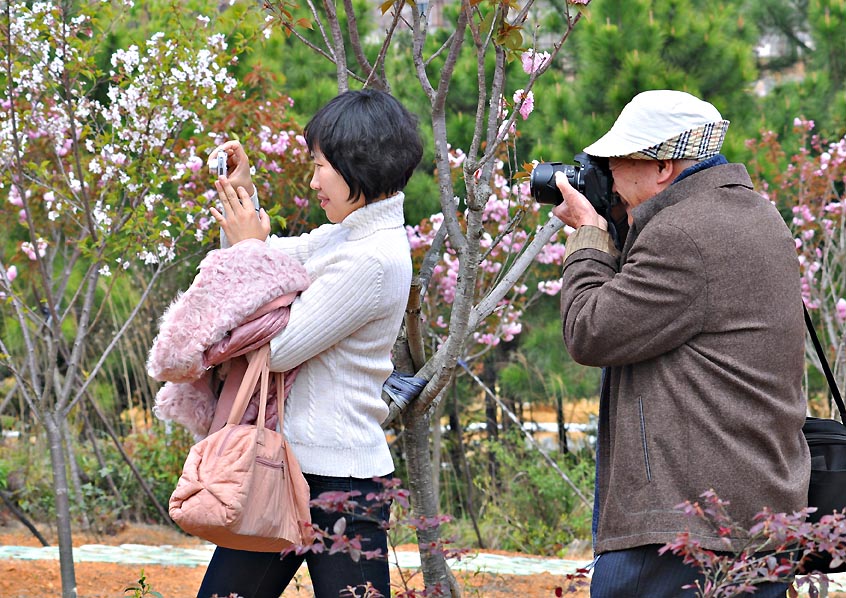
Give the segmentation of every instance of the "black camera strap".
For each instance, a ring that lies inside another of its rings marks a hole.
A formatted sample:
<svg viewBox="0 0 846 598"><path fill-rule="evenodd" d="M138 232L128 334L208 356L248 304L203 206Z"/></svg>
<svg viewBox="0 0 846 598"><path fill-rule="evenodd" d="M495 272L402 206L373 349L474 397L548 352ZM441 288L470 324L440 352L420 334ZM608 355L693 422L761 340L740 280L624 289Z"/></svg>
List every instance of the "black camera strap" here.
<svg viewBox="0 0 846 598"><path fill-rule="evenodd" d="M821 364L833 398L837 406L841 416L841 421L846 423L846 407L841 396L835 380L817 335L810 315L803 301L803 306L805 321L817 354Z"/></svg>

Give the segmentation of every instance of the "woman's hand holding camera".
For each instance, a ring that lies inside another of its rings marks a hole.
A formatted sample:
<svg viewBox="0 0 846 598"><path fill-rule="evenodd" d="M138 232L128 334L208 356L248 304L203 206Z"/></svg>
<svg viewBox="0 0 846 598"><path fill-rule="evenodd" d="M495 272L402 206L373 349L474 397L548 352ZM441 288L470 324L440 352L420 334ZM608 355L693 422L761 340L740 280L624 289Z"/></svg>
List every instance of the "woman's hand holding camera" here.
<svg viewBox="0 0 846 598"><path fill-rule="evenodd" d="M213 150L209 157L209 165L213 172L216 172L216 165L218 160L219 154L223 153L225 156L225 170L223 174L229 181L236 190L240 186L245 188L250 196L254 193L255 189L251 179L251 168L249 159L239 141L229 141L219 146Z"/></svg>
<svg viewBox="0 0 846 598"><path fill-rule="evenodd" d="M560 171L555 173L555 182L564 200L552 208L552 214L569 226L576 228L586 225L598 227L604 230L608 230L608 222L597 213L586 197L577 191L569 182L566 175Z"/></svg>
<svg viewBox="0 0 846 598"><path fill-rule="evenodd" d="M210 156L210 164L217 164L219 152L226 152L226 175L220 175L214 183L223 208L223 214L214 207L210 209L211 214L220 225L229 241L233 245L242 240L252 238L264 241L270 233L269 217L265 211L254 207L251 196L256 191L251 179L249 159L240 143L236 141L230 141L216 148Z"/></svg>

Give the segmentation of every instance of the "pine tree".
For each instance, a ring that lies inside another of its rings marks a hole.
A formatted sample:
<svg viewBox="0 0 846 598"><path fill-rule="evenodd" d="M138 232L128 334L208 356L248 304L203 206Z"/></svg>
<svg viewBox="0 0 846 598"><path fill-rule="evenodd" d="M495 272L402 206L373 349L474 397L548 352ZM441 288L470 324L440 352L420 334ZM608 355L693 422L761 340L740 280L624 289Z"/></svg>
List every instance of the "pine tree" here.
<svg viewBox="0 0 846 598"><path fill-rule="evenodd" d="M774 83L762 101L761 114L761 126L778 132L783 138L790 135L794 117L801 116L815 120L817 130L825 136L840 136L846 126L846 39L842 34L846 21L846 3L842 0L757 0L748 2L747 14L758 22L763 32L775 36L781 53L761 65Z"/></svg>
<svg viewBox="0 0 846 598"><path fill-rule="evenodd" d="M580 108L577 113L583 115L578 127L568 127L569 147L583 147L605 132L624 105L636 94L649 89L668 88L685 90L712 102L730 120L743 126L754 112L754 98L747 92L757 76L754 49L757 33L733 3L716 5L699 0L693 2L677 0L608 0L593 4L587 18L574 33L574 51L572 55L575 73L573 93ZM745 135L734 135L738 149Z"/></svg>

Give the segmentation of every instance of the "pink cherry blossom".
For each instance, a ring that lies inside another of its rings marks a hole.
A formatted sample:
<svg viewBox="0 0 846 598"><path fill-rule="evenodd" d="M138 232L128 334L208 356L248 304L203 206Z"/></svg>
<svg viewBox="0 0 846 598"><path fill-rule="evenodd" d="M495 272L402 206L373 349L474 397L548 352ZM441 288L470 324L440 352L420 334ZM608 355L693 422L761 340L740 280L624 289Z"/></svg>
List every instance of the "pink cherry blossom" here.
<svg viewBox="0 0 846 598"><path fill-rule="evenodd" d="M466 158L465 153L460 149L453 149L448 143L448 158L451 168L458 168L462 165Z"/></svg>
<svg viewBox="0 0 846 598"><path fill-rule="evenodd" d="M36 248L31 242L23 242L20 248L23 253L32 261L46 256L47 242L43 239L39 238L37 241L37 254L36 252Z"/></svg>
<svg viewBox="0 0 846 598"><path fill-rule="evenodd" d="M21 196L17 185L12 185L9 193L8 200L13 206L19 207L23 207L23 201Z"/></svg>
<svg viewBox="0 0 846 598"><path fill-rule="evenodd" d="M186 161L185 165L187 169L194 173L199 172L203 168L204 164L202 159L199 156L193 155Z"/></svg>
<svg viewBox="0 0 846 598"><path fill-rule="evenodd" d="M500 338L492 333L474 333L473 338L477 343L491 347L497 346L500 342Z"/></svg>
<svg viewBox="0 0 846 598"><path fill-rule="evenodd" d="M795 117L793 123L794 127L803 129L809 131L813 130L815 126L815 122L813 120L803 119L805 118Z"/></svg>
<svg viewBox="0 0 846 598"><path fill-rule="evenodd" d="M519 335L522 330L522 324L518 322L510 322L502 326L502 338L507 342L514 340L515 336Z"/></svg>
<svg viewBox="0 0 846 598"><path fill-rule="evenodd" d="M838 300L835 307L837 320L841 323L846 322L846 299L841 297Z"/></svg>
<svg viewBox="0 0 846 598"><path fill-rule="evenodd" d="M538 290L543 293L552 296L559 294L563 285L562 280L558 279L559 280L542 281L538 283Z"/></svg>
<svg viewBox="0 0 846 598"><path fill-rule="evenodd" d="M515 105L519 105L519 113L525 121L534 109L534 96L532 90L527 93L522 89L518 89L514 94L513 98Z"/></svg>
<svg viewBox="0 0 846 598"><path fill-rule="evenodd" d="M546 65L550 59L550 54L546 52L537 53L534 49L527 49L521 56L522 67L525 73L531 74L537 71Z"/></svg>

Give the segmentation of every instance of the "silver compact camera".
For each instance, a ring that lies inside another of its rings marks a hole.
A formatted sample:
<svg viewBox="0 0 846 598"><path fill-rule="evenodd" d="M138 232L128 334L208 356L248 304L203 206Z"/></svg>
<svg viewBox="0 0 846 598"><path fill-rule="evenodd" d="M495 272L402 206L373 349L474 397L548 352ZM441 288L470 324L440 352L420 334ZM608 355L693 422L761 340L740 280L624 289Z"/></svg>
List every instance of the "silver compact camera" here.
<svg viewBox="0 0 846 598"><path fill-rule="evenodd" d="M217 156L216 171L217 177L227 176L227 156L226 152L219 152Z"/></svg>

